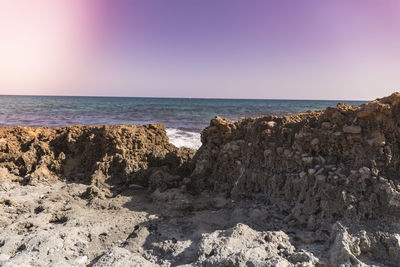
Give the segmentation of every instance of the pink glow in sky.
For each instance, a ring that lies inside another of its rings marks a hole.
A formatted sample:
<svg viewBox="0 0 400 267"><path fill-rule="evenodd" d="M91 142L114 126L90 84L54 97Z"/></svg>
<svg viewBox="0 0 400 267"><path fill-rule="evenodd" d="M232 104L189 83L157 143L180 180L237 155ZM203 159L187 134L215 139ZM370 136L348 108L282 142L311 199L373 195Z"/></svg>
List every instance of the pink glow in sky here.
<svg viewBox="0 0 400 267"><path fill-rule="evenodd" d="M400 1L396 0L249 0L75 0L0 0L0 94L81 95L188 97L335 99L370 99L386 95L400 89Z"/></svg>

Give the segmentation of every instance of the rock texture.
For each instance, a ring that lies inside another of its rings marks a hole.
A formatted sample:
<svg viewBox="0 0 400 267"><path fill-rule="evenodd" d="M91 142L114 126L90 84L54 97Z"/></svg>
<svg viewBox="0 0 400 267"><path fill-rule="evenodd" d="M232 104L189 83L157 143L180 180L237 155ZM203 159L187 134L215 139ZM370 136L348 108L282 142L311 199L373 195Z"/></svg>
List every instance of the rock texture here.
<svg viewBox="0 0 400 267"><path fill-rule="evenodd" d="M202 147L196 152L186 149L178 149L169 143L163 125L130 126L77 126L58 128L33 128L21 127L0 129L0 265L11 266L29 264L35 266L65 265L70 266L317 266L397 266L400 261L400 181L398 177L400 158L400 93L357 107L340 104L322 111L315 111L279 117L271 116L245 119L235 122L216 117L202 133Z"/></svg>
<svg viewBox="0 0 400 267"><path fill-rule="evenodd" d="M24 183L54 182L60 180L81 182L87 184L93 184L99 187L112 187L125 186L132 183L147 186L147 176L160 167L166 168L170 173L183 175L188 171L186 163L195 153L188 149L179 149L170 144L163 125L154 124L141 126L130 125L114 126L109 125L103 126L85 126L79 125L54 129L43 127L39 128L21 127L12 127L0 128L0 172L5 174L1 177L17 176Z"/></svg>
<svg viewBox="0 0 400 267"><path fill-rule="evenodd" d="M398 232L398 224L400 217L399 143L400 137L400 93L395 94L358 107L343 104L321 111L314 111L282 117L271 116L246 119L234 122L217 117L211 121L211 125L202 132L203 145L196 154L196 165L192 174L193 188L199 191L223 192L228 197L238 198L245 197L261 198L279 207L286 216L284 220L291 225L306 228L313 231L320 230L325 231L331 235L339 230L341 237L334 238L336 242L349 242L345 229L333 230L332 225L339 220L350 226L361 224L371 225L376 231L378 226L386 230ZM390 256L390 250L399 251L399 241L394 241L395 245L383 255L372 251L370 244L362 248L348 248L340 253L344 265L359 263L358 256L376 260L385 260L386 264L396 265L399 261L394 255ZM340 258L336 254L329 260L336 264ZM397 240L397 236L386 234ZM383 239L372 237L374 241ZM378 246L386 246L378 241ZM376 232L371 236L382 235ZM353 256L343 256L347 253Z"/></svg>

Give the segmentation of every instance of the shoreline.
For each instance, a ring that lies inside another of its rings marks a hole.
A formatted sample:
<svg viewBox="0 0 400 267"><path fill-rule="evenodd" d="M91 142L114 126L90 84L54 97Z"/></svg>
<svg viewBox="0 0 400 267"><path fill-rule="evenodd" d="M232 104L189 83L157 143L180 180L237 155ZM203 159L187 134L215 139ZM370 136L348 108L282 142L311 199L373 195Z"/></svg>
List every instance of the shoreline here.
<svg viewBox="0 0 400 267"><path fill-rule="evenodd" d="M224 264L239 266L250 263L256 266L274 265L297 266L334 265L394 265L400 261L400 229L397 224L400 217L400 182L397 177L400 154L398 143L400 135L400 93L356 107L343 104L323 110L280 116L268 116L242 119L234 122L218 117L214 118L201 134L202 145L197 151L176 147L170 143L164 125L107 125L87 126L79 125L55 128L0 127L0 210L1 236L8 237L0 239L0 262L6 266L26 262L48 265L56 260L65 265L112 266L191 265L214 266Z"/></svg>

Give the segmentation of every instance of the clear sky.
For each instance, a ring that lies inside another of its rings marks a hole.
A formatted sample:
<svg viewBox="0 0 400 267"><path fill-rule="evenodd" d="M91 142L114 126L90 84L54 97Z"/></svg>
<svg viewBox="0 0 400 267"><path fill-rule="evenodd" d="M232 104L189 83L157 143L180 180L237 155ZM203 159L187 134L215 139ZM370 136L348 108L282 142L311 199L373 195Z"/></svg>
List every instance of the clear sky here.
<svg viewBox="0 0 400 267"><path fill-rule="evenodd" d="M400 90L400 0L0 0L0 94L81 95L120 96L199 97L308 99L372 99Z"/></svg>

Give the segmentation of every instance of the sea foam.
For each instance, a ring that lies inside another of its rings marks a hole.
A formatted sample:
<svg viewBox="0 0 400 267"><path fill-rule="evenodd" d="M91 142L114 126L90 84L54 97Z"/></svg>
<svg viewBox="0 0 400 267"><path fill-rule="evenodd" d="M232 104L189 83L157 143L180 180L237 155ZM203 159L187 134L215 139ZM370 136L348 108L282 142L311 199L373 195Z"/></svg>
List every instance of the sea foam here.
<svg viewBox="0 0 400 267"><path fill-rule="evenodd" d="M184 147L194 149L198 149L201 145L201 140L200 133L186 131L174 128L167 128L166 131L170 141L172 144L178 147Z"/></svg>

